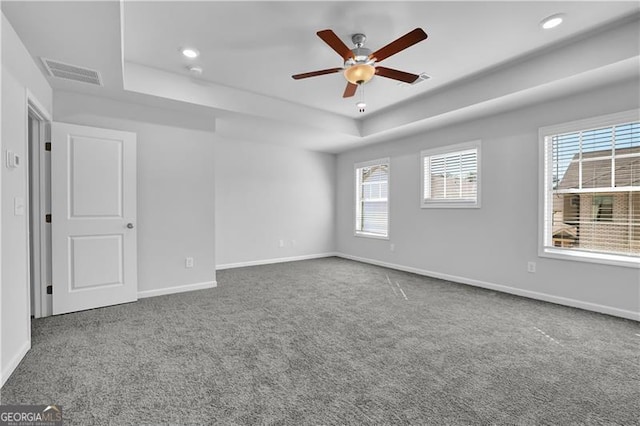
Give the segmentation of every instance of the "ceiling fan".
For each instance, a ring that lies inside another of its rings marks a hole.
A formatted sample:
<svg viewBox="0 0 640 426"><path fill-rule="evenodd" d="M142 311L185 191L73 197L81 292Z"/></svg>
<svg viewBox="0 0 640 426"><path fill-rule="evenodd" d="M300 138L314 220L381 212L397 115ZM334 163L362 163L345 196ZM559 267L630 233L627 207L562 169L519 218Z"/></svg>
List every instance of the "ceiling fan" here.
<svg viewBox="0 0 640 426"><path fill-rule="evenodd" d="M328 74L338 73L342 71L348 83L342 96L346 98L354 96L359 86L365 84L376 75L408 83L414 83L421 76L385 67L377 66L377 63L427 38L427 34L419 27L372 53L371 50L363 47L367 37L362 33L354 34L352 38L355 48L350 50L331 29L327 29L316 32L318 36L343 58L344 66L293 75L292 78L296 80Z"/></svg>

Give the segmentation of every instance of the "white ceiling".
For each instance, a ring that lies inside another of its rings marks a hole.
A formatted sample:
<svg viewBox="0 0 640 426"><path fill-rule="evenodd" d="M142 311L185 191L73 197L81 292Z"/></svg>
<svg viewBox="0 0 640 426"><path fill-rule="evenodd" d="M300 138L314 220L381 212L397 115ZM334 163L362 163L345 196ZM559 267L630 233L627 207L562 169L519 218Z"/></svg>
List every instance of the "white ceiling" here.
<svg viewBox="0 0 640 426"><path fill-rule="evenodd" d="M36 61L45 57L100 70L105 82L104 88L49 78L53 89L78 92L176 109L193 110L195 105L217 115L218 131L226 137L290 144L304 148L335 152L417 131L436 123L451 123L454 111L468 119L471 110L486 114L554 96L622 78L637 77L638 42L628 41L638 36L638 14L640 6L636 1L575 2L541 1L486 2L482 1L368 2L254 2L182 1L26 2L2 1L2 10ZM368 36L366 47L376 49L417 27L422 27L430 38L385 60L382 65L415 73L427 72L432 78L414 86L399 86L395 81L377 77L366 85L367 112L360 115L355 106L355 98L343 100L344 78L336 74L295 81L291 74L341 66L341 58L314 34L329 27L349 46L351 33L362 32ZM538 27L541 19L557 12L566 14L565 24L547 32ZM189 62L177 50L186 45L197 48L202 56ZM204 67L203 75L195 80L185 68L191 63ZM603 47L592 41L603 27L612 34L602 39Z"/></svg>
<svg viewBox="0 0 640 426"><path fill-rule="evenodd" d="M161 2L125 2L124 7L124 60L187 75L186 64L198 64L204 68L202 79L357 118L362 116L355 106L356 98L342 99L346 81L340 73L296 81L291 78L292 74L342 66L342 58L315 35L318 30L330 28L351 48L351 34L360 32L367 35L366 47L375 50L417 27L423 28L430 35L428 39L384 61L382 65L418 74L424 72L433 78L414 86L399 86L395 80L376 77L365 86L366 115L548 45L638 10L638 3L592 2L535 2ZM553 30L542 30L538 24L543 18L556 13L566 13L566 23ZM202 55L195 60L185 59L178 51L181 46L194 46Z"/></svg>

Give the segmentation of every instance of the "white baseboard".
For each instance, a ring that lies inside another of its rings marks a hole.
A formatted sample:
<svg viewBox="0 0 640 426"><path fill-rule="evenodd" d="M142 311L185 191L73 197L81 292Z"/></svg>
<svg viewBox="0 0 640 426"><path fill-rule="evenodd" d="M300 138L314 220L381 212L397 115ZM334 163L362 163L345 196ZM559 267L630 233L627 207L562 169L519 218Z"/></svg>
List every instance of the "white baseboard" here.
<svg viewBox="0 0 640 426"><path fill-rule="evenodd" d="M332 252L328 253L324 253L308 255L280 258L268 259L253 261L234 263L224 264L216 266L216 270L222 270L227 269L270 264L296 261L313 259L337 256L339 254Z"/></svg>
<svg viewBox="0 0 640 426"><path fill-rule="evenodd" d="M30 341L26 341L23 345L18 352L14 355L7 365L3 367L0 376L0 388L3 386L18 366L21 361L30 349L31 347Z"/></svg>
<svg viewBox="0 0 640 426"><path fill-rule="evenodd" d="M403 271L474 286L548 302L582 309L638 321L640 321L640 312L636 312L598 304L528 290L462 277L410 267L377 260L359 257L341 253L335 253L335 256L347 259Z"/></svg>
<svg viewBox="0 0 640 426"><path fill-rule="evenodd" d="M217 287L217 281L210 281L208 282L204 282L164 288L158 289L139 291L138 294L138 298L145 298L158 296L172 294L187 292L197 290L208 289Z"/></svg>

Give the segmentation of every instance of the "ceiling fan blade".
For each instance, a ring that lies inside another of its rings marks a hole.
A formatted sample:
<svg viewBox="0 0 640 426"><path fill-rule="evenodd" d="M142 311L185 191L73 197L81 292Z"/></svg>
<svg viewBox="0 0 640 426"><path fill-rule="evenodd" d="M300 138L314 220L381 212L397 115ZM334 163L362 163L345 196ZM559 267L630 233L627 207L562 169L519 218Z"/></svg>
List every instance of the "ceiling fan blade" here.
<svg viewBox="0 0 640 426"><path fill-rule="evenodd" d="M384 77L392 79L401 81L410 84L415 82L419 77L419 75L409 73L389 68L377 66L376 69L376 74Z"/></svg>
<svg viewBox="0 0 640 426"><path fill-rule="evenodd" d="M299 74L293 75L292 78L296 80L312 77L328 74L336 73L342 70L344 68L330 68L332 69L327 69L310 72Z"/></svg>
<svg viewBox="0 0 640 426"><path fill-rule="evenodd" d="M317 31L317 35L335 51L346 61L348 59L354 57L353 53L331 29Z"/></svg>
<svg viewBox="0 0 640 426"><path fill-rule="evenodd" d="M354 96L357 90L358 86L358 85L348 82L344 92L343 94L343 98L346 98Z"/></svg>
<svg viewBox="0 0 640 426"><path fill-rule="evenodd" d="M376 61L379 62L411 46L427 38L427 34L421 28L417 28L412 31L399 38L374 52L368 57L372 59L375 58Z"/></svg>

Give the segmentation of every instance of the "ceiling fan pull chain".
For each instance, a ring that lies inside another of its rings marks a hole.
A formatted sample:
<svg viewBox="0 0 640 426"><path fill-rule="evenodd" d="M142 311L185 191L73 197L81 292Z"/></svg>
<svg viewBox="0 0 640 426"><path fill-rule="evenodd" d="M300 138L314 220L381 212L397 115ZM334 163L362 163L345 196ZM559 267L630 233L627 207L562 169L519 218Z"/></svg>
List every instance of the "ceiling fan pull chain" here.
<svg viewBox="0 0 640 426"><path fill-rule="evenodd" d="M360 94L360 100L356 105L358 109L361 113L365 112L366 104L364 98L364 84L359 84Z"/></svg>

